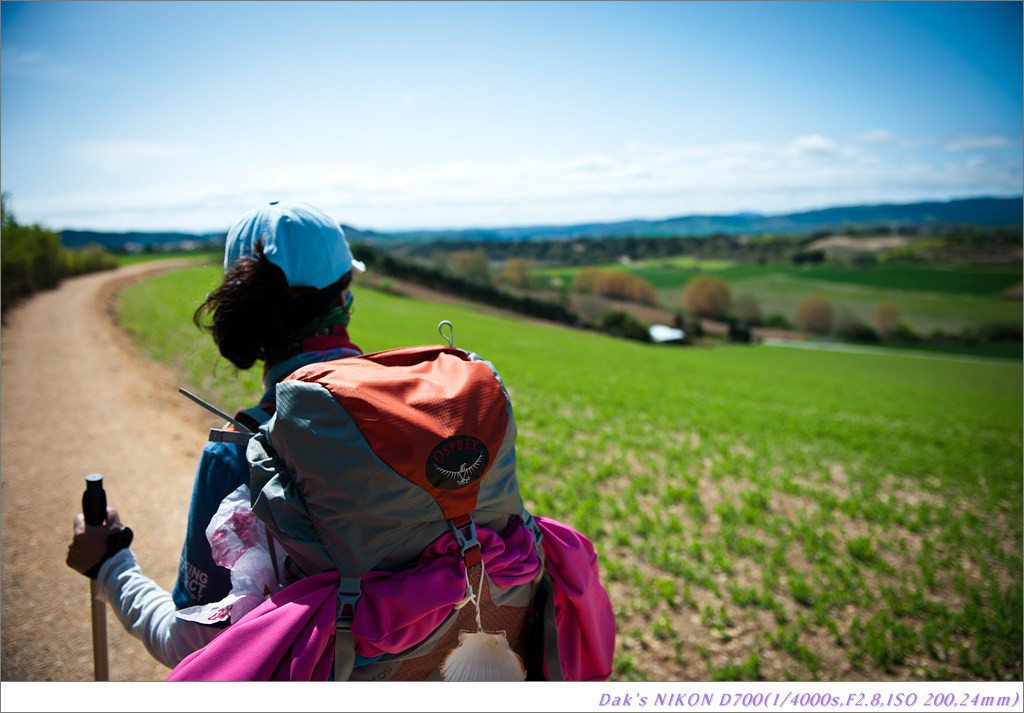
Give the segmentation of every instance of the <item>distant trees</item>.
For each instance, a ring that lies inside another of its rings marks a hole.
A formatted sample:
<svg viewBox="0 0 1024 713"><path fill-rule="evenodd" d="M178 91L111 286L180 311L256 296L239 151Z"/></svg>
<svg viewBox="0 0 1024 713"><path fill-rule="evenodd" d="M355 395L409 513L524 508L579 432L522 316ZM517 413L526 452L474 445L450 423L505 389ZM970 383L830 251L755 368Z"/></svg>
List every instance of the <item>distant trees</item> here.
<svg viewBox="0 0 1024 713"><path fill-rule="evenodd" d="M555 304L571 315L574 324L621 334L633 327L607 311L620 308L647 319L674 324L696 337L704 325L709 341L723 337L727 326L729 339L759 338L758 329L795 329L854 342L901 344L913 342L1003 344L1012 331L999 324L970 335L935 331L929 336L912 331L923 327L915 321L904 322L895 304L879 304L873 312L858 301L844 304L843 291L826 287L835 281L885 288L924 289L938 278L928 269L917 270L908 263L933 262L937 256L957 264L1020 265L1020 227L1000 228L971 227L950 231L949 226L928 227L904 247L883 248L887 241L861 241L856 247L881 253L861 253L815 247L813 240L833 235L835 230L820 230L806 235L736 236L730 235L645 237L626 235L605 238L564 236L543 240L487 235L485 230L465 241L431 242L425 234L401 243L372 237L371 243L422 265L430 262L452 282L451 288L477 295L481 286L510 290L495 301L528 296ZM787 289L762 305L751 295L734 296L721 276L755 273L752 265L770 264L767 273L779 272L796 277L827 280L818 295L796 294L792 302ZM842 232L857 236L916 235L916 230L882 226ZM723 273L706 260L743 264L743 269ZM662 309L636 309L621 303L610 305L608 298L642 303ZM666 286L683 282L670 305L663 298ZM964 277L963 290L970 293L981 288L969 275ZM1008 276L996 278L992 291L1005 289ZM942 291L953 289L943 276ZM486 272L486 262L495 267L492 276ZM644 277L661 286L659 291Z"/></svg>
<svg viewBox="0 0 1024 713"><path fill-rule="evenodd" d="M733 316L738 320L748 325L760 325L762 320L760 306L757 300L753 297L749 295L740 295L735 301L732 308Z"/></svg>
<svg viewBox="0 0 1024 713"><path fill-rule="evenodd" d="M517 257L508 259L505 263L502 274L507 283L511 286L522 289L528 286L531 272L534 266L534 261L530 258Z"/></svg>
<svg viewBox="0 0 1024 713"><path fill-rule="evenodd" d="M693 314L712 319L722 319L727 315L731 302L731 293L729 287L722 278L714 275L700 275L689 281L684 288L681 298L681 305L683 309Z"/></svg>
<svg viewBox="0 0 1024 713"><path fill-rule="evenodd" d="M832 304L824 295L810 294L803 298L797 310L797 323L800 328L807 331L818 333L827 333L832 329L834 317L834 309Z"/></svg>
<svg viewBox="0 0 1024 713"><path fill-rule="evenodd" d="M599 270L596 268L582 268L577 270L573 278L572 289L574 292L585 293L593 293L593 287L594 281Z"/></svg>
<svg viewBox="0 0 1024 713"><path fill-rule="evenodd" d="M490 282L490 274L487 254L481 249L469 251L456 251L448 254L448 267L453 273L473 282L484 284Z"/></svg>
<svg viewBox="0 0 1024 713"><path fill-rule="evenodd" d="M353 243L352 248L356 257L366 263L374 273L412 282L479 302L518 312L526 315L573 325L578 323L577 316L558 303L504 292L491 284L468 279L449 270L440 270L417 261L389 253L366 243Z"/></svg>
<svg viewBox="0 0 1024 713"><path fill-rule="evenodd" d="M650 305L657 305L658 297L657 290L644 279L630 272L619 270L610 270L588 269L578 270L572 287L575 291L594 294L615 299L620 299Z"/></svg>
<svg viewBox="0 0 1024 713"><path fill-rule="evenodd" d="M803 265L808 264L813 265L823 263L828 258L824 250L816 249L806 251L799 252L792 256L792 260L794 264Z"/></svg>
<svg viewBox="0 0 1024 713"><path fill-rule="evenodd" d="M488 257L483 250L477 249L473 250L461 250L453 251L437 250L433 251L430 258L432 269L439 272L445 272L462 277L473 282L482 283L489 282L490 276Z"/></svg>
<svg viewBox="0 0 1024 713"><path fill-rule="evenodd" d="M846 306L840 306L833 322L833 330L836 335L843 339L862 342L878 342L878 337L874 329L863 321Z"/></svg>
<svg viewBox="0 0 1024 713"><path fill-rule="evenodd" d="M899 315L897 306L890 302L880 302L877 307L874 315L875 327L879 338L885 341L889 339L895 334L899 326Z"/></svg>
<svg viewBox="0 0 1024 713"><path fill-rule="evenodd" d="M751 264L762 264L766 262L789 262L794 254L801 250L802 237L797 235L767 235L741 236L722 233L703 235L620 236L516 240L500 239L479 239L467 236L465 240L414 240L407 243L392 242L391 246L410 256L429 260L434 252L441 251L448 253L453 250L485 250L490 260L500 262L512 257L530 257L539 264L571 266L599 265L617 262L625 255L634 261L684 255L707 259L728 259Z"/></svg>
<svg viewBox="0 0 1024 713"><path fill-rule="evenodd" d="M612 335L644 342L650 342L650 330L648 326L628 313L620 310L611 310L604 313L598 321L598 328Z"/></svg>
<svg viewBox="0 0 1024 713"><path fill-rule="evenodd" d="M611 271L601 271L594 277L593 290L596 294L651 305L657 304L657 292L654 287L639 276L627 272Z"/></svg>

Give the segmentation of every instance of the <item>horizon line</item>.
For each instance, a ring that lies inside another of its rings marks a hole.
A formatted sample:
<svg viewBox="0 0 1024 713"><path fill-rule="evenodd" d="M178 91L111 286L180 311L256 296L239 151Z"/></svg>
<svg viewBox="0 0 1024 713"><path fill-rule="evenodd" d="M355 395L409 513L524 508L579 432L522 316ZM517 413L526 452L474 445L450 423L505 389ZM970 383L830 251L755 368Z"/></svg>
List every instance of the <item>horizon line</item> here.
<svg viewBox="0 0 1024 713"><path fill-rule="evenodd" d="M1005 201L1017 200L1024 204L1024 192L1011 195L972 195L942 200L934 199L900 202L838 204L781 213L765 213L745 209L728 213L691 213L658 218L630 218L602 221L580 221L569 223L538 223L484 227L480 226L457 228L432 228L426 227L397 230L381 230L368 227L360 227L339 221L339 226L361 233L373 233L383 235L401 235L421 233L497 232L510 230L567 229L589 226L611 226L628 223L658 223L699 218L732 218L746 216L765 218L782 218L832 210L913 206L932 204L948 204L957 202L990 200ZM103 230L88 228L68 228L54 229L41 227L59 233L69 232L114 235L172 233L184 235L205 236L226 233L228 229L197 231L166 229ZM1020 220L1024 224L1024 211Z"/></svg>

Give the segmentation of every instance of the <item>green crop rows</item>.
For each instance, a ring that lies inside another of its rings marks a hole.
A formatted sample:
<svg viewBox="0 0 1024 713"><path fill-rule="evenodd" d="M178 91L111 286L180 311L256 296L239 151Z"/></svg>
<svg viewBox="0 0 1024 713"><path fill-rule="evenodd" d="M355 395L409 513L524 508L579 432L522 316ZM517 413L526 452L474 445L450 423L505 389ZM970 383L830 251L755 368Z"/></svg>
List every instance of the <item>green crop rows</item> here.
<svg viewBox="0 0 1024 713"><path fill-rule="evenodd" d="M440 341L435 325L444 318L455 323L455 343L494 362L512 397L519 429L518 450L520 485L530 511L565 521L593 538L617 618L618 638L614 678L664 680L1020 680L1022 676L1022 373L1021 364L743 346L708 349L652 346L500 316L481 309L429 303L357 287L351 335L366 351ZM180 370L182 381L226 410L248 406L260 393L256 372L239 379L190 321L192 311L221 273L212 267L173 271L131 287L122 297L122 320L148 353Z"/></svg>

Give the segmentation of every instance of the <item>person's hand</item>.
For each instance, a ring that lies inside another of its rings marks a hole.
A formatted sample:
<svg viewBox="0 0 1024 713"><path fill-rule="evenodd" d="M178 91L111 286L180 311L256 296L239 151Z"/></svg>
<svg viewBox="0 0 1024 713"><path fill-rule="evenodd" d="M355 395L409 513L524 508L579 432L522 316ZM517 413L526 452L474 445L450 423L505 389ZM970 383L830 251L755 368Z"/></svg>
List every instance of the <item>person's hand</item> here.
<svg viewBox="0 0 1024 713"><path fill-rule="evenodd" d="M118 512L112 508L107 508L105 524L94 526L85 524L84 515L80 513L75 516L73 524L73 537L68 547L66 562L68 566L93 579L97 577L100 565L120 550L129 546L132 539L132 531L121 523Z"/></svg>

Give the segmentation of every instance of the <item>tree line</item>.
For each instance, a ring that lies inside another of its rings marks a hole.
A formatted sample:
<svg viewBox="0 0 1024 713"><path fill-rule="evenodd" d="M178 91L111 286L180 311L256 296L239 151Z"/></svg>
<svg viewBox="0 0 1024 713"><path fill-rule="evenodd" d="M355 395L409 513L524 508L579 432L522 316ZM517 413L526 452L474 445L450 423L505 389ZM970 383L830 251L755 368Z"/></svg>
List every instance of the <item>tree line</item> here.
<svg viewBox="0 0 1024 713"><path fill-rule="evenodd" d="M68 250L62 245L60 235L37 224L29 225L19 224L9 208L9 194L3 193L0 197L0 311L5 311L18 301L39 291L55 288L64 278L96 271L115 268L117 263L114 257L99 246L88 246L80 249Z"/></svg>
<svg viewBox="0 0 1024 713"><path fill-rule="evenodd" d="M640 341L650 341L649 327L627 312L614 309L605 310L594 320L585 320L571 310L561 301L548 300L514 293L495 285L491 279L486 264L479 265L479 253L467 251L456 254L451 262L429 265L405 256L393 254L366 243L352 243L353 254L376 273L403 280L531 317L549 320L580 328L586 328Z"/></svg>
<svg viewBox="0 0 1024 713"><path fill-rule="evenodd" d="M764 262L787 261L801 251L802 242L807 239L785 235L740 236L722 233L702 237L690 236L645 237L633 236L546 240L536 239L516 241L444 241L388 247L388 251L423 260L432 260L436 254L446 254L454 252L482 252L489 261L500 262L515 258L528 259L540 264L574 266L602 264L619 261L623 258L637 260L684 255L707 259L733 259L748 262Z"/></svg>
<svg viewBox="0 0 1024 713"><path fill-rule="evenodd" d="M749 235L719 233L703 236L629 236L562 239L432 241L423 243L378 243L383 250L422 260L434 260L437 254L446 255L456 252L481 253L489 262L503 262L514 259L526 259L538 264L574 267L612 263L625 259L634 261L681 256L703 259L725 259L750 264L790 262L796 264L813 264L832 261L824 251L811 248L810 244L823 237L840 233L854 239L893 234L916 239L908 248L890 250L885 257L888 261L986 263L1013 261L1020 254L1022 233L1020 226L948 226L944 230L923 235L914 227L862 226L831 230L818 230L804 234L772 233ZM857 266L870 266L878 261L873 254L861 254L847 259Z"/></svg>
<svg viewBox="0 0 1024 713"><path fill-rule="evenodd" d="M955 333L936 331L930 334L919 334L901 319L897 305L887 300L877 303L869 323L859 318L844 306L835 304L825 295L810 293L802 298L796 310L795 321L791 322L781 315L762 316L756 300L749 296L732 297L730 288L718 275L701 275L688 282L682 292L679 305L685 314L726 322L730 327L730 334L743 333L753 327L763 326L787 329L794 328L821 336L834 336L848 341L900 345L924 344L941 345L1019 345L1024 335L1019 323L987 323Z"/></svg>

